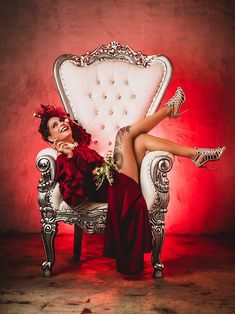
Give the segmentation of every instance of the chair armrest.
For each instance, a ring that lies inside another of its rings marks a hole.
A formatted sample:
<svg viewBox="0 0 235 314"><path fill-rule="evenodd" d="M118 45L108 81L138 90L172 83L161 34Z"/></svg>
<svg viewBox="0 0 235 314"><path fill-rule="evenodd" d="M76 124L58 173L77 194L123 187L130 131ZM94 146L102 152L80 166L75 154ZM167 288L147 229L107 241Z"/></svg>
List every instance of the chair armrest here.
<svg viewBox="0 0 235 314"><path fill-rule="evenodd" d="M55 149L51 148L45 148L41 150L37 155L36 160L37 160L41 157L47 156L51 157L55 160L57 159L58 153Z"/></svg>
<svg viewBox="0 0 235 314"><path fill-rule="evenodd" d="M155 151L153 152L148 152L143 159L141 166L140 173L140 181L142 193L145 199L148 209L151 210L153 206L156 202L156 190L163 193L169 191L169 182L167 177L167 173L171 170L174 161L174 157L171 153L163 151Z"/></svg>
<svg viewBox="0 0 235 314"><path fill-rule="evenodd" d="M38 189L39 193L38 200L40 206L43 207L51 207L52 205L51 203L51 199L54 188L56 184L55 179L56 168L55 161L57 157L57 152L55 149L49 148L45 148L38 153L36 160L36 165L37 169L41 172L41 177L39 181Z"/></svg>

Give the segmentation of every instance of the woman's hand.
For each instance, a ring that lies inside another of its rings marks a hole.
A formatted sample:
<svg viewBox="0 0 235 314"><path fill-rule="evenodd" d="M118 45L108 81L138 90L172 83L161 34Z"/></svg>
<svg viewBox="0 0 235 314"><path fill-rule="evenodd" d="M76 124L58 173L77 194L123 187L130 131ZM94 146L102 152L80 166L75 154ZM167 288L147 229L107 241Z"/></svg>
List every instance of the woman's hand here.
<svg viewBox="0 0 235 314"><path fill-rule="evenodd" d="M64 154L67 155L68 158L72 158L73 156L73 150L75 147L74 145L68 142L59 141L59 143L57 139L56 138L52 146L59 152Z"/></svg>

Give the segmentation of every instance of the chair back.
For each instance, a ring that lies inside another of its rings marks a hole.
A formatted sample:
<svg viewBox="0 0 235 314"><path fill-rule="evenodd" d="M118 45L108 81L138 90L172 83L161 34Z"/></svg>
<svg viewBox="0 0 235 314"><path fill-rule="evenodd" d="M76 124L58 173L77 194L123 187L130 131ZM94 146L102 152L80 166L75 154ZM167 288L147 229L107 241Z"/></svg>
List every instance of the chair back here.
<svg viewBox="0 0 235 314"><path fill-rule="evenodd" d="M71 117L76 119L92 136L93 140L90 146L105 156L106 152L113 149L116 132L120 127L131 124L141 118L152 114L156 111L165 92L169 83L172 73L172 67L170 62L165 56L155 55L145 55L117 42L110 42L109 44L101 45L91 52L90 51L80 56L68 54L60 56L54 63L54 78L65 109L69 113Z"/></svg>

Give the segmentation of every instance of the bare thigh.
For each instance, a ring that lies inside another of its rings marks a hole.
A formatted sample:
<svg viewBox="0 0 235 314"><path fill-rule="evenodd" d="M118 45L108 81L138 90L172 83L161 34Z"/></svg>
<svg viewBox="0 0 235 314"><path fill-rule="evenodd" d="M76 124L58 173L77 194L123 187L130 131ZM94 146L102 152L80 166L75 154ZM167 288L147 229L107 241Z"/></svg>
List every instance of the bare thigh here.
<svg viewBox="0 0 235 314"><path fill-rule="evenodd" d="M161 149L162 144L164 143L171 144L175 144L174 142L161 138L144 133L140 133L134 140L134 144L133 147L136 161L138 168L140 168L142 161L147 151L151 151ZM151 145L154 137L154 142L155 146Z"/></svg>
<svg viewBox="0 0 235 314"><path fill-rule="evenodd" d="M131 127L130 126L126 126L126 127L121 128L118 132L116 136L114 152L114 158L116 162L118 170L122 173L130 177L136 181L138 184L139 182L139 173L135 155L134 150L134 137L131 131Z"/></svg>

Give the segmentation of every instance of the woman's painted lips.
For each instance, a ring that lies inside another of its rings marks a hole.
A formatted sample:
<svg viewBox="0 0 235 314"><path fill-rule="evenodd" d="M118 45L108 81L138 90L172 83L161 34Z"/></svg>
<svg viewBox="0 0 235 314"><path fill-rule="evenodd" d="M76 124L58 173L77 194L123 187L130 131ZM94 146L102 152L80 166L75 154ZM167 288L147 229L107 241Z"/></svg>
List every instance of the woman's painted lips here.
<svg viewBox="0 0 235 314"><path fill-rule="evenodd" d="M62 133L68 130L68 127L66 126L62 126L60 129L60 133Z"/></svg>

